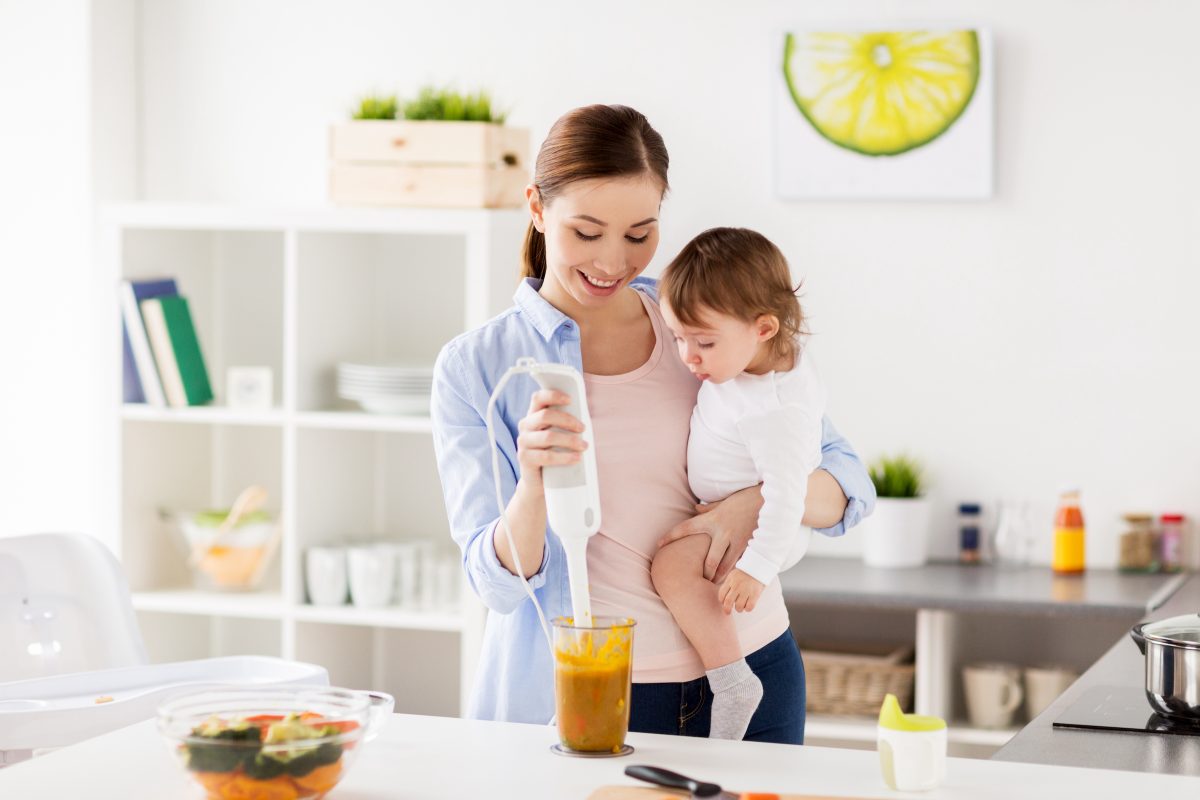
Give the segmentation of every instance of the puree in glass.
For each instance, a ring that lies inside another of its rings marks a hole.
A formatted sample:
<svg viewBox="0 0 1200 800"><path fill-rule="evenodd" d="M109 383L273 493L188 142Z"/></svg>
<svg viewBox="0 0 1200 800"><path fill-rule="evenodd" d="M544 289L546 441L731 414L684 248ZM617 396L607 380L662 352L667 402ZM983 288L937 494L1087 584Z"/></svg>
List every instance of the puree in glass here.
<svg viewBox="0 0 1200 800"><path fill-rule="evenodd" d="M631 685L631 663L634 621L626 618L595 618L591 627L575 627L570 618L556 618L555 623L555 693L557 721L561 744L568 749L581 752L618 752L622 748L628 728Z"/></svg>

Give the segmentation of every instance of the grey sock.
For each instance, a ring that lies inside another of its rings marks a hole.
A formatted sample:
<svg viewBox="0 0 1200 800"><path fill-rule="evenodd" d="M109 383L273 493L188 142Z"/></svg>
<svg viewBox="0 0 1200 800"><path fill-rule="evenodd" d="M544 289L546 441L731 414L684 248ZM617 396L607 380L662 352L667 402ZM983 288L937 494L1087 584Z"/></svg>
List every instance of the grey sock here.
<svg viewBox="0 0 1200 800"><path fill-rule="evenodd" d="M748 665L745 658L706 672L714 695L709 738L735 740L743 739L751 719L763 696L763 690L761 682Z"/></svg>

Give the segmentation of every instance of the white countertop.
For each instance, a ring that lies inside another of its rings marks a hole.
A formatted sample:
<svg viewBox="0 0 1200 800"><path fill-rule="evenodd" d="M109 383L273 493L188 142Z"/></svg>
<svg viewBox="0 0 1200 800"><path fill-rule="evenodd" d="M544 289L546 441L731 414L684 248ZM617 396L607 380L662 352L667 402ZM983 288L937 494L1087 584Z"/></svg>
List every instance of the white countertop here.
<svg viewBox="0 0 1200 800"><path fill-rule="evenodd" d="M585 800L598 786L613 784L640 785L622 774L630 763L661 766L733 789L886 798L1043 798L1200 797L1200 778L966 759L950 759L946 784L937 791L920 794L891 793L882 782L875 752L633 734L627 739L637 750L631 756L609 759L566 758L549 752L556 733L548 727L395 714L376 739L367 745L343 782L330 795L330 800L469 799L508 800L542 798ZM0 770L0 799L29 800L87 797L91 800L194 800L203 794L188 782L151 720Z"/></svg>

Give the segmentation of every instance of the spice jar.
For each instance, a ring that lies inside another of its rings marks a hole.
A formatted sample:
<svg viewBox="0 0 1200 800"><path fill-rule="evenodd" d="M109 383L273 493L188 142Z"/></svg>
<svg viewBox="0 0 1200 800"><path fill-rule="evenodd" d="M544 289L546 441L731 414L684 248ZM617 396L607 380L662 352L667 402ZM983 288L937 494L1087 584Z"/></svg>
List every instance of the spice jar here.
<svg viewBox="0 0 1200 800"><path fill-rule="evenodd" d="M1160 519L1161 523L1161 530L1159 550L1161 569L1166 572L1177 572L1182 570L1184 557L1184 518L1182 514L1163 514Z"/></svg>
<svg viewBox="0 0 1200 800"><path fill-rule="evenodd" d="M974 503L961 503L958 508L958 515L960 539L959 563L970 564L979 564L982 559L982 546L981 505Z"/></svg>
<svg viewBox="0 0 1200 800"><path fill-rule="evenodd" d="M1145 513L1127 513L1122 516L1127 528L1121 535L1119 542L1119 570L1126 572L1154 572L1158 570L1157 545L1153 524L1153 515Z"/></svg>

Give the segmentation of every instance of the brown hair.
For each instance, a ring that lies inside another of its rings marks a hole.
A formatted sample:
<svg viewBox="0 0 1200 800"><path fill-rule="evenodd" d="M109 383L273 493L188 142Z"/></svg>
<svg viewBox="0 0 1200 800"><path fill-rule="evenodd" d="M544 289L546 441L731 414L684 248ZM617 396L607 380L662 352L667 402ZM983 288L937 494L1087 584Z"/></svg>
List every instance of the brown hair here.
<svg viewBox="0 0 1200 800"><path fill-rule="evenodd" d="M772 354L776 357L793 356L795 338L803 331L805 321L796 294L800 288L793 285L789 266L781 251L763 235L749 229L721 227L707 230L692 239L666 268L660 282L660 297L664 299L681 323L691 326L704 326L701 316L706 308L750 323L765 313L773 315L779 320L780 330L771 341Z"/></svg>
<svg viewBox="0 0 1200 800"><path fill-rule="evenodd" d="M591 105L571 110L554 123L538 154L533 181L544 205L549 205L557 195L569 185L580 180L651 175L661 183L664 195L668 188L667 174L669 159L662 138L641 113L629 107L618 105ZM544 278L546 266L545 237L530 222L524 246L522 277Z"/></svg>

